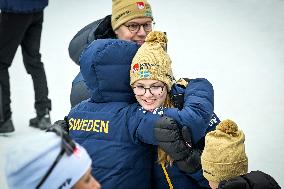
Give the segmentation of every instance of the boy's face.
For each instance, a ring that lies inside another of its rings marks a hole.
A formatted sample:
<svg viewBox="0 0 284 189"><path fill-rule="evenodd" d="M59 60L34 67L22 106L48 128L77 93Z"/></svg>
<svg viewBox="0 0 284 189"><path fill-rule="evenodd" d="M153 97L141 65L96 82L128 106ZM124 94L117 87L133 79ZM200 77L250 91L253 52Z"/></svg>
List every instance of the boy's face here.
<svg viewBox="0 0 284 189"><path fill-rule="evenodd" d="M88 169L88 170L79 180L72 188L73 189L100 189L101 187L98 181L92 176L91 172L91 168Z"/></svg>
<svg viewBox="0 0 284 189"><path fill-rule="evenodd" d="M137 43L141 45L145 42L145 39L147 35L151 30L149 31L145 31L144 27L140 26L140 27L137 32L133 32L129 30L129 26L134 25L143 25L147 24L152 23L152 19L148 17L142 17L140 18L136 18L131 20L126 23L122 24L119 28L115 30L115 33L119 39L136 42Z"/></svg>

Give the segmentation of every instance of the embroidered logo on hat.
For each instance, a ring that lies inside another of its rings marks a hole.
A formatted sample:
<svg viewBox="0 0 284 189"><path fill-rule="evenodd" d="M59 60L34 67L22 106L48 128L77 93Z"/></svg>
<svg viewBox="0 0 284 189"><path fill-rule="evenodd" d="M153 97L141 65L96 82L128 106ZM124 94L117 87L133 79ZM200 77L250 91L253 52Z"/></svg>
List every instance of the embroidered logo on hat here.
<svg viewBox="0 0 284 189"><path fill-rule="evenodd" d="M139 64L137 63L133 66L132 70L132 74L133 73L139 70Z"/></svg>
<svg viewBox="0 0 284 189"><path fill-rule="evenodd" d="M144 9L145 7L145 6L144 2L136 2L136 4L139 10L140 9Z"/></svg>
<svg viewBox="0 0 284 189"><path fill-rule="evenodd" d="M150 76L150 72L147 70L142 70L141 72L140 70L139 77L140 79L145 78L151 77Z"/></svg>

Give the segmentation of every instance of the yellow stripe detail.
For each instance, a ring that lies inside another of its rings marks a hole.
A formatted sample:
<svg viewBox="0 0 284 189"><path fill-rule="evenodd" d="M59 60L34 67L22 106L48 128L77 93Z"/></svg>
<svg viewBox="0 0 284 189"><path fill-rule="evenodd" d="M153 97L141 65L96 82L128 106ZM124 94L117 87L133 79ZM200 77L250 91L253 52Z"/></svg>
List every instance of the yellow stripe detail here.
<svg viewBox="0 0 284 189"><path fill-rule="evenodd" d="M170 179L165 167L164 164L161 164L164 174L166 178L167 182L169 186L169 189L173 189L173 186Z"/></svg>

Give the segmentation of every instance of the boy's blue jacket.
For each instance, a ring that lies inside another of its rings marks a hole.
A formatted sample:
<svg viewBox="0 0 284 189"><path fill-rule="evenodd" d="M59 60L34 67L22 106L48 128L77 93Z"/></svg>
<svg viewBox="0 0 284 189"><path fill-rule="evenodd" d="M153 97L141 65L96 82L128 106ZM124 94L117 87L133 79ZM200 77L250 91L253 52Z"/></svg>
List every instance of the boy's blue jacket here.
<svg viewBox="0 0 284 189"><path fill-rule="evenodd" d="M206 131L213 111L213 86L205 79L195 79L191 83L185 90L185 98L184 107L181 111L176 108L170 109L158 109L153 112L144 111L136 102L130 84L129 74L131 61L139 47L136 43L113 39L103 39L95 41L88 46L83 53L80 59L80 64L81 72L91 93L91 98L80 103L71 110L68 116L70 126L69 131L70 135L79 143L86 148L92 159L92 173L98 180L104 189L113 188L124 188L147 189L151 188L151 180L153 168L153 162L156 162L155 155L156 147L148 144L156 144L153 131L154 123L159 119L161 115L172 117L182 126L188 126L192 131L195 142L204 137ZM190 126L193 125L199 129Z"/></svg>
<svg viewBox="0 0 284 189"><path fill-rule="evenodd" d="M48 4L48 0L1 0L0 3L0 7L1 11L5 12L16 13L33 13L42 11Z"/></svg>

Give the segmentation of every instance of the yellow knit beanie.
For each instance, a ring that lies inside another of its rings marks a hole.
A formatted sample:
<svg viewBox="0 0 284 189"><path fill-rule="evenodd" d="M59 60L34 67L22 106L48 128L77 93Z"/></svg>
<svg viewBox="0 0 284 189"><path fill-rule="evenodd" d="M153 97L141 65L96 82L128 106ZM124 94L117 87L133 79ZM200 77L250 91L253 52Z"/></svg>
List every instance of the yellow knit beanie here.
<svg viewBox="0 0 284 189"><path fill-rule="evenodd" d="M169 56L165 50L167 43L167 38L164 32L156 31L151 31L147 36L144 43L138 50L132 61L130 73L130 83L131 85L137 81L143 79L160 80L158 81L164 82L167 86L168 92L172 86L174 81L173 76L171 65L171 60Z"/></svg>
<svg viewBox="0 0 284 189"><path fill-rule="evenodd" d="M112 0L112 15L111 22L113 30L116 30L118 27L132 19L142 17L149 17L153 19L151 7L147 0Z"/></svg>
<svg viewBox="0 0 284 189"><path fill-rule="evenodd" d="M223 121L217 126L215 131L212 131L207 134L205 138L205 147L201 157L201 161L203 172L204 177L209 181L217 182L218 183L223 180L227 180L234 177L241 175L246 174L248 169L248 160L245 151L244 140L245 142L245 137L244 133L240 130L239 131L236 123L228 119Z"/></svg>

